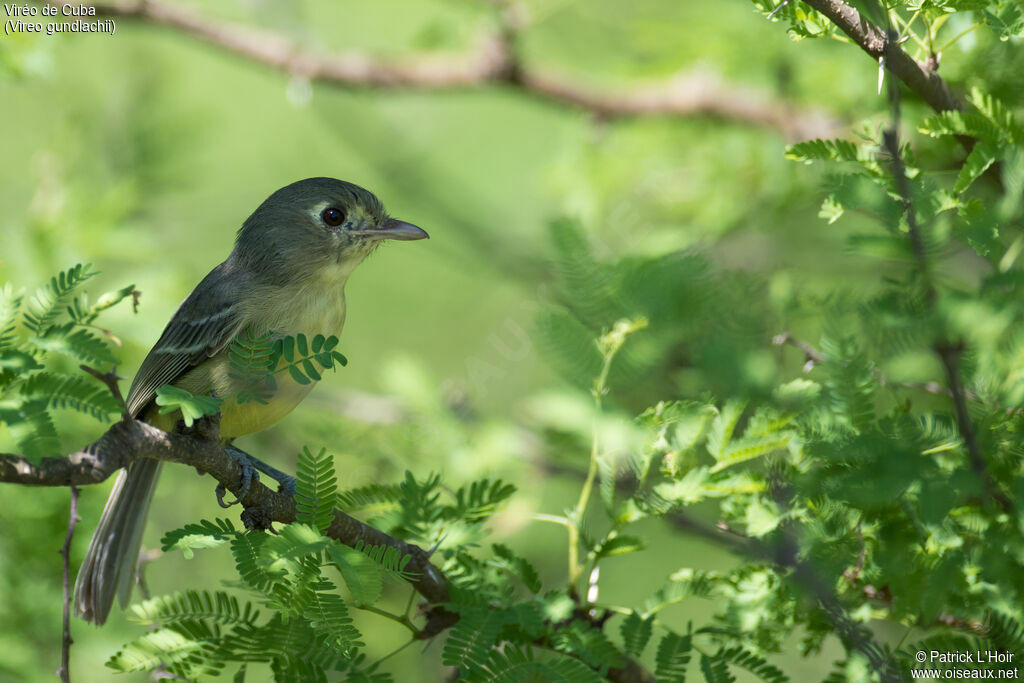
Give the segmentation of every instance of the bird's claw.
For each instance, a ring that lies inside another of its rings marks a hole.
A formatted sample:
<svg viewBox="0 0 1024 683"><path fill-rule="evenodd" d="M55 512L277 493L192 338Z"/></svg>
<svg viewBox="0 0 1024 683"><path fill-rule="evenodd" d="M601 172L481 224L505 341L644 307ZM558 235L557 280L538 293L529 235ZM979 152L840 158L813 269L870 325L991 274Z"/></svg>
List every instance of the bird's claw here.
<svg viewBox="0 0 1024 683"><path fill-rule="evenodd" d="M262 472L279 483L278 491L287 496L294 496L296 489L296 479L272 467L234 446L227 446L225 450L242 468L241 489L234 502L225 503L223 499L227 489L222 485L218 485L216 492L218 504L226 508L238 503L247 495L253 483L260 481L258 472Z"/></svg>
<svg viewBox="0 0 1024 683"><path fill-rule="evenodd" d="M224 496L227 491L223 484L218 484L215 492L218 504L223 508L227 508L240 503L243 498L247 495L254 481L259 482L259 477L258 473L252 462L253 458L240 450L228 447L225 451L240 464L242 470L241 477L241 488L235 500L230 502L224 502Z"/></svg>

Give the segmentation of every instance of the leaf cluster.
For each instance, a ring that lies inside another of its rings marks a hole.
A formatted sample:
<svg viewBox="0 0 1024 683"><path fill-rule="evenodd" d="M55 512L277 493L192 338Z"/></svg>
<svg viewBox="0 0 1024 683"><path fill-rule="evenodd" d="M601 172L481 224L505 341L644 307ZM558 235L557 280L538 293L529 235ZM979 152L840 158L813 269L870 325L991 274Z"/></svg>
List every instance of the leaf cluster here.
<svg viewBox="0 0 1024 683"><path fill-rule="evenodd" d="M103 422L108 421L123 409L108 387L78 370L80 363L108 370L117 362L111 343L121 343L106 331L94 324L100 313L134 294L133 285L105 294L92 303L80 287L96 273L87 265L77 265L52 277L49 282L27 298L7 284L0 288L0 422L6 425L19 449L29 457L51 456L60 452L54 411L69 409Z"/></svg>

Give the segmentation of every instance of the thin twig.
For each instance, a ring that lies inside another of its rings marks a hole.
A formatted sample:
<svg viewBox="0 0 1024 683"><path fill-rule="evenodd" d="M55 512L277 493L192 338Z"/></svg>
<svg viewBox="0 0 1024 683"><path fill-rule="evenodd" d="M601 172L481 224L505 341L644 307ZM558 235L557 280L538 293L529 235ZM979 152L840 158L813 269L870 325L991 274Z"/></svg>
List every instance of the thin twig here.
<svg viewBox="0 0 1024 683"><path fill-rule="evenodd" d="M126 402L119 388L119 380L121 379L116 373L116 367L112 368L110 372L105 373L86 365L82 364L80 369L98 379L108 387L114 397L118 402L122 410L122 415L128 416L128 411Z"/></svg>
<svg viewBox="0 0 1024 683"><path fill-rule="evenodd" d="M992 477L980 448L967 406L967 394L961 380L959 366L964 347L963 341L949 339L945 331L940 328L934 346L935 352L941 361L946 375L948 388L953 402L959 430L963 439L972 468L979 479L988 499L996 501L1002 509L1008 511L1012 509L1010 501L1000 490ZM901 114L899 85L890 82L889 95L891 106L891 128L883 132L883 144L889 155L897 191L900 197L907 226L908 236L924 289L925 299L933 311L937 306L938 292L933 279L923 234L915 212L911 187L902 158L899 133ZM892 57L900 50L889 42L885 51L887 68L892 64ZM889 38L894 38L894 32L890 31Z"/></svg>
<svg viewBox="0 0 1024 683"><path fill-rule="evenodd" d="M70 683L70 670L69 666L70 654L70 648L73 643L70 630L71 597L70 578L70 553L75 527L80 519L77 512L79 489L72 484L69 488L70 496L68 525L64 544L59 552L62 558L63 605L62 614L62 633L61 664L56 672L63 683Z"/></svg>
<svg viewBox="0 0 1024 683"><path fill-rule="evenodd" d="M763 543L752 540L752 547L759 548L760 553L770 558L775 564L791 569L795 584L816 600L829 619L838 637L848 651L855 651L865 657L884 683L897 683L903 680L891 656L872 639L867 631L850 617L842 606L832 586L821 577L813 565L801 557L795 522L785 519L780 526L778 540L772 543ZM777 477L772 476L769 483L771 495L780 510L785 511L789 506L791 497L785 486Z"/></svg>
<svg viewBox="0 0 1024 683"><path fill-rule="evenodd" d="M809 372L815 364L820 364L825 361L825 357L823 353L806 342L796 338L786 331L773 337L772 342L775 345L782 345L787 344L799 349L805 353L805 360L804 371Z"/></svg>

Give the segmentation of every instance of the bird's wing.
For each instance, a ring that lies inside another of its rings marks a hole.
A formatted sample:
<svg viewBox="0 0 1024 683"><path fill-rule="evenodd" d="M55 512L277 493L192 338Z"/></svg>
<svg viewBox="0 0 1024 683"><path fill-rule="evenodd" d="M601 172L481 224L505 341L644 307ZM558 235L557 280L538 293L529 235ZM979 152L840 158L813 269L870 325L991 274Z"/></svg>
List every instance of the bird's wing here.
<svg viewBox="0 0 1024 683"><path fill-rule="evenodd" d="M223 263L207 275L204 279L179 307L156 344L145 359L132 383L127 399L128 413L135 417L153 400L159 387L173 382L191 369L217 353L237 335L243 325L237 302L239 290L246 285L238 271Z"/></svg>

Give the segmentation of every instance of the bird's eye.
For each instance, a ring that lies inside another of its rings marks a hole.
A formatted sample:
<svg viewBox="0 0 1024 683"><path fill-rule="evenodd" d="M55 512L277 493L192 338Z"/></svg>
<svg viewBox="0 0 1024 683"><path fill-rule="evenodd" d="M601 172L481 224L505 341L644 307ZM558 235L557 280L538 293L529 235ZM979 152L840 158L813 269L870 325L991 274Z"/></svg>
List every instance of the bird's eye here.
<svg viewBox="0 0 1024 683"><path fill-rule="evenodd" d="M321 214L322 220L329 226L336 227L342 224L345 219L345 213L341 210L335 207L327 207Z"/></svg>

